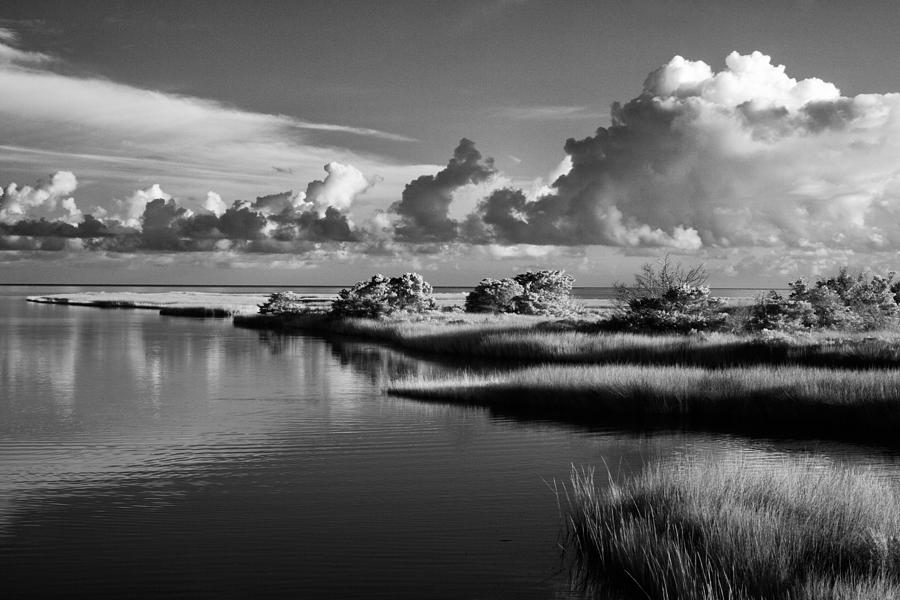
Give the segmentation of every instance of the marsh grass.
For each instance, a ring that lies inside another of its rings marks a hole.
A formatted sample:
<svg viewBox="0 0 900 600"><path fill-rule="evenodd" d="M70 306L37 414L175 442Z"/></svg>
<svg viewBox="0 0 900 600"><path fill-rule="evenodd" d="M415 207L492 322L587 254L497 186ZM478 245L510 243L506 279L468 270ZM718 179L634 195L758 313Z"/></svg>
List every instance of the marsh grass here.
<svg viewBox="0 0 900 600"><path fill-rule="evenodd" d="M802 438L816 437L865 441L891 445L900 444L900 371L887 369L853 370L761 366L719 369L671 366L665 367L627 365L589 366L546 365L522 369L497 371L489 375L460 375L433 379L415 378L397 380L386 389L389 394L425 400L485 406L512 414L518 413L644 429L661 428L680 428Z"/></svg>
<svg viewBox="0 0 900 600"><path fill-rule="evenodd" d="M571 558L574 585L599 597L645 598L664 600L759 599L900 598L900 500L893 486L869 473L800 459L748 468L742 463L684 459L648 467L640 474L624 481L609 480L602 487L595 482L593 470L574 470L562 506L567 526L566 546Z"/></svg>
<svg viewBox="0 0 900 600"><path fill-rule="evenodd" d="M840 368L900 367L900 331L890 331L858 333L826 332L757 335L717 333L699 335L611 333L599 331L595 322L549 321L543 318L518 315L483 315L438 313L428 315L381 319L331 319L324 317L313 319L240 317L234 321L239 326L311 331L325 335L339 335L369 339L411 352L458 359L528 364L553 363L584 364L630 363L634 364L698 366L716 368L761 364L777 365L786 364Z"/></svg>

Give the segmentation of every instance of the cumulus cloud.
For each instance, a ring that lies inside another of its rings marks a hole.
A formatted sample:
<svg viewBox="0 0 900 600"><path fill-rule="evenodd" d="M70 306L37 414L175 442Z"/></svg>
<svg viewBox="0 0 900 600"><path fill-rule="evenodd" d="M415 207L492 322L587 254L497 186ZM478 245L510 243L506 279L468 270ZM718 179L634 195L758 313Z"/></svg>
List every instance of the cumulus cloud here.
<svg viewBox="0 0 900 600"><path fill-rule="evenodd" d="M455 191L464 186L484 182L496 173L492 158L484 159L471 140L463 138L455 150L453 156L446 167L435 175L423 175L410 182L403 191L401 199L392 206L392 210L398 214L400 219L395 228L397 240L409 242L436 242L452 240L457 237L459 223L449 217L449 209Z"/></svg>
<svg viewBox="0 0 900 600"><path fill-rule="evenodd" d="M127 199L115 199L112 211L101 210L100 214L117 220L127 227L138 228L148 203L158 199L165 201L172 200L172 195L166 192L156 183L146 189L135 190Z"/></svg>
<svg viewBox="0 0 900 600"><path fill-rule="evenodd" d="M308 244L318 242L359 242L368 234L368 230L355 228L349 212L355 199L379 181L377 177L367 178L354 166L331 161L325 167L327 178L309 183L305 193L286 192L257 197L255 201L235 200L229 208L219 194L210 190L201 206L195 210L185 205L156 184L134 191L128 198L115 200L111 211L96 206L92 214L84 214L70 197L58 200L75 190L77 183L72 172L60 172L42 186L21 188L11 183L0 199L0 233L17 236L68 238L94 238L86 244L89 249L117 251L210 251L226 249L236 251L271 252L308 251ZM34 207L55 208L58 203L61 214L51 220L34 218ZM45 249L46 245L33 245L35 249Z"/></svg>
<svg viewBox="0 0 900 600"><path fill-rule="evenodd" d="M325 217L327 210L332 208L339 212L345 212L349 210L355 198L370 188L376 182L368 179L357 169L351 165L345 165L338 162L329 162L324 168L328 174L324 181L317 180L310 183L307 188L304 199L320 217Z"/></svg>
<svg viewBox="0 0 900 600"><path fill-rule="evenodd" d="M641 95L623 104L612 105L612 125L583 140L568 139L564 147L572 166L534 199L522 190L506 189L493 192L466 223L469 230L492 242L546 244L601 244L630 247L668 247L685 250L719 247L781 246L873 249L900 247L900 170L895 159L900 149L900 94L865 94L845 98L834 85L817 78L797 80L760 51L745 55L734 52L727 57L725 69L716 73L707 63L676 57L647 76Z"/></svg>
<svg viewBox="0 0 900 600"><path fill-rule="evenodd" d="M765 251L807 265L843 257L888 256L900 247L900 94L862 94L847 98L832 84L817 78L797 79L763 53L730 54L720 72L703 62L676 57L649 74L639 96L611 108L611 125L586 138L565 141L565 159L544 178L517 187L466 139L461 140L445 168L433 167L430 174L399 180L407 184L391 205L356 225L351 211L370 202L377 179L343 161L326 163L324 179L296 187L293 180L275 189L297 189L228 204L206 184L195 196L177 200L155 184L101 210L82 211L71 196L78 182L70 172L59 172L49 181L32 186L8 185L0 199L0 231L7 234L4 248L61 248L60 241L23 241L26 237L83 238L85 246L100 249L208 250L214 252L310 252L317 244L362 242L350 254L387 257L440 256L462 241L477 245L477 260L549 260L585 246L637 256L658 251L725 253ZM211 120L207 143L220 139L213 129L233 123ZM261 130L252 126L251 145ZM266 165L288 163L269 157ZM756 268L752 262L733 268Z"/></svg>
<svg viewBox="0 0 900 600"><path fill-rule="evenodd" d="M69 218L80 214L73 198L67 197L77 189L78 182L74 174L68 171L58 171L48 181L32 186L19 187L16 183L10 183L5 190L0 188L0 222L11 223L27 218L44 217L52 216L58 206L62 207Z"/></svg>
<svg viewBox="0 0 900 600"><path fill-rule="evenodd" d="M208 191L204 204L204 208L219 218L227 209L227 207L220 195L213 191Z"/></svg>

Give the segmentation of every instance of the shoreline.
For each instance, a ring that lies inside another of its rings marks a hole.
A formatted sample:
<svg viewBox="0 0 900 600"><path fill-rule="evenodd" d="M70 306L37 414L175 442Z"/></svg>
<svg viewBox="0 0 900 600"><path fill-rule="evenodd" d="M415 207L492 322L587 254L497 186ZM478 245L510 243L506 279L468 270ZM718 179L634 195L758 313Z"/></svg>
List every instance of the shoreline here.
<svg viewBox="0 0 900 600"><path fill-rule="evenodd" d="M699 335L609 333L598 327L601 317L596 313L578 321L519 315L472 314L449 310L377 319L331 319L327 314L261 315L255 312L266 296L187 292L117 294L101 292L30 297L29 302L103 308L156 309L163 315L232 319L234 326L278 332L364 339L411 354L463 365L474 360L494 370L490 376L390 381L383 389L388 394L429 402L473 405L546 417L643 429L682 428L725 433L743 433L754 437L785 436L874 443L896 447L891 434L900 424L900 331L870 333L822 332L784 336L718 333ZM308 295L305 300L325 306L334 298L329 295ZM461 298L461 294L446 294L443 301Z"/></svg>

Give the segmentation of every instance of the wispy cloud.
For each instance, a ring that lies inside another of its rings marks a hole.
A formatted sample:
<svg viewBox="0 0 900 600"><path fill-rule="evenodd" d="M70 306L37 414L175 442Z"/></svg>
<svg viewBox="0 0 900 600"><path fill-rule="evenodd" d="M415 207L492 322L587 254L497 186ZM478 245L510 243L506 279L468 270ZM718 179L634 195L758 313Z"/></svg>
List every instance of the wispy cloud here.
<svg viewBox="0 0 900 600"><path fill-rule="evenodd" d="M492 111L494 116L516 120L541 120L550 121L555 120L600 119L609 118L609 111L597 111L585 106L543 105L536 106L517 106L501 107Z"/></svg>
<svg viewBox="0 0 900 600"><path fill-rule="evenodd" d="M0 27L0 66L6 66L14 63L25 64L39 64L49 62L52 60L50 56L44 53L27 51L17 48L19 37L15 31L6 27Z"/></svg>
<svg viewBox="0 0 900 600"><path fill-rule="evenodd" d="M289 115L256 112L209 99L141 88L96 77L81 77L57 72L52 55L19 49L19 39L14 30L0 27L0 126L4 144L0 149L0 169L5 162L21 160L23 156L53 153L59 167L81 172L83 167L107 165L122 173L130 173L132 182L152 174L145 171L167 169L167 177L191 183L189 188L175 191L181 196L204 192L213 184L227 194L232 181L236 191L245 190L240 181L272 176L272 165L281 165L287 171L318 173L323 165L335 159L356 164L378 175L382 167L395 168L391 160L374 155L361 155L331 142L335 134L361 136L387 144L413 141L409 136L356 125L316 122ZM65 165L67 155L73 162Z"/></svg>

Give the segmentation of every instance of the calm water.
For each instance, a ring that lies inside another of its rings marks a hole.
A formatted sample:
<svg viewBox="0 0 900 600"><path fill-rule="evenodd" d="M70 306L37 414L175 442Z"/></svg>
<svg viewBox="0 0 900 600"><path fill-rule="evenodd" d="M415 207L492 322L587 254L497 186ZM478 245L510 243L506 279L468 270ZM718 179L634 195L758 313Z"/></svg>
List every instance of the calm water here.
<svg viewBox="0 0 900 600"><path fill-rule="evenodd" d="M608 465L615 471L629 472L648 462L686 453L714 453L726 460L767 461L789 452L817 452L823 459L869 464L892 478L900 471L896 457L865 448L680 434L641 435L505 417L486 410L435 405L385 397L380 388L393 376L447 368L362 343L333 343L306 336L281 336L234 328L229 321L161 317L152 312L26 304L23 296L67 290L6 287L0 295L0 597L49 596L135 597L470 598L573 598L560 558L558 510L549 481L566 479L571 465Z"/></svg>

